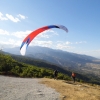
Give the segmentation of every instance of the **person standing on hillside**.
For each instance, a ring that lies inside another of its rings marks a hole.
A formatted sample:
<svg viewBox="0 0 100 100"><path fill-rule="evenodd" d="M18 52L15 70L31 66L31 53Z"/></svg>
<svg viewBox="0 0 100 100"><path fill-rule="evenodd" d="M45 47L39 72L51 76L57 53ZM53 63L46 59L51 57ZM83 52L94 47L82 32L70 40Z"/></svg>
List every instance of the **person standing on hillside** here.
<svg viewBox="0 0 100 100"><path fill-rule="evenodd" d="M56 69L54 72L54 79L57 79L58 73L58 71Z"/></svg>
<svg viewBox="0 0 100 100"><path fill-rule="evenodd" d="M73 79L74 84L75 82L76 75L73 71L71 76Z"/></svg>

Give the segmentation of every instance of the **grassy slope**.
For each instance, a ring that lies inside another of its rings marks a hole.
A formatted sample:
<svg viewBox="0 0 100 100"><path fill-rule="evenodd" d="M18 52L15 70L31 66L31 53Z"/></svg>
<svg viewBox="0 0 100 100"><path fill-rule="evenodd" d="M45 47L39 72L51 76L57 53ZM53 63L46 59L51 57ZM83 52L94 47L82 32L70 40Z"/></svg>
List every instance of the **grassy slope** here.
<svg viewBox="0 0 100 100"><path fill-rule="evenodd" d="M53 88L57 91L61 93L61 97L60 95L61 100L100 100L100 86L97 85L93 86L87 84L83 84L82 82L82 84L77 82L75 83L74 83L71 81L56 80L52 79L43 78L41 82L42 83L47 85L48 86Z"/></svg>

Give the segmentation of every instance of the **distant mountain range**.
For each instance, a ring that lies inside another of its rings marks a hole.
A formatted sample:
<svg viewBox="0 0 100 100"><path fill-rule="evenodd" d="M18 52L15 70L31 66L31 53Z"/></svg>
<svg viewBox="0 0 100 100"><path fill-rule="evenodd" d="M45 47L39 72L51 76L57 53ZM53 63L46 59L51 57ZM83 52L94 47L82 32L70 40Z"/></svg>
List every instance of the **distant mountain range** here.
<svg viewBox="0 0 100 100"><path fill-rule="evenodd" d="M100 77L100 59L97 59L97 58L85 55L82 55L68 52L60 50L51 49L46 47L42 47L36 46L32 47L30 46L27 50L25 57L26 56L31 57L37 59L38 59L54 64L64 68L66 71L66 69L68 70L77 72L82 74L86 73L84 74L90 74ZM5 49L5 51L13 54L20 55L20 51L18 47L10 49Z"/></svg>

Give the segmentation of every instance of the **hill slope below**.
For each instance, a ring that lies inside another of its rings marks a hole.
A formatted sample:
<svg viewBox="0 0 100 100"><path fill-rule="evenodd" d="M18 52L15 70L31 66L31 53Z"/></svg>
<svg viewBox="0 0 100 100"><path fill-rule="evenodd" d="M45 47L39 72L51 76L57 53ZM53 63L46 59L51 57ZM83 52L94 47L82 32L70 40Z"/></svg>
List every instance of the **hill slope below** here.
<svg viewBox="0 0 100 100"><path fill-rule="evenodd" d="M57 89L55 90L61 93L61 97L60 95L61 100L100 100L100 86L97 85L93 86L87 84L83 84L82 82L82 84L77 82L75 83L74 83L70 81L66 81L58 80L43 78L41 83L45 84L50 87Z"/></svg>

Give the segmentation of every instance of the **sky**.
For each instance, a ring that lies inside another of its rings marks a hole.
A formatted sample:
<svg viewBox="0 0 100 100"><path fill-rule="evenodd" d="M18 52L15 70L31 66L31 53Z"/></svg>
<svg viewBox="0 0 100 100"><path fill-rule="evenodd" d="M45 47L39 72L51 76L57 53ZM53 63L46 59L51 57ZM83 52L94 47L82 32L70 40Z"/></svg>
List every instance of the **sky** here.
<svg viewBox="0 0 100 100"><path fill-rule="evenodd" d="M48 47L54 49L58 49L79 54L87 55L95 57L100 58L100 44L99 46L100 41L99 36L100 38L100 0L0 0L0 49L6 50L5 49L7 48L18 47L20 48L22 42L25 37L33 31L41 27L49 25L63 25L68 28L68 33L67 33L63 30L55 28L45 31L36 36L32 41L29 46L37 46Z"/></svg>

